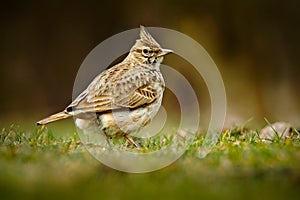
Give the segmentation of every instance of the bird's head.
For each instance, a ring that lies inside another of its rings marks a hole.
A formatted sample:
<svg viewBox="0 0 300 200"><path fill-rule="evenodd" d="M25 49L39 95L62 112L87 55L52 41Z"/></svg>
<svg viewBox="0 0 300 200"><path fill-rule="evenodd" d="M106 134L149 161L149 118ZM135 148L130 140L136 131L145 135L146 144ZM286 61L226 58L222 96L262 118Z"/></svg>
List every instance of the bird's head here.
<svg viewBox="0 0 300 200"><path fill-rule="evenodd" d="M163 57L168 54L174 51L167 49L160 48L162 47L157 43L157 41L149 34L151 33L147 32L144 26L140 26L140 39L138 39L133 47L131 48L130 53L133 57L135 59L144 64L158 65L163 61Z"/></svg>

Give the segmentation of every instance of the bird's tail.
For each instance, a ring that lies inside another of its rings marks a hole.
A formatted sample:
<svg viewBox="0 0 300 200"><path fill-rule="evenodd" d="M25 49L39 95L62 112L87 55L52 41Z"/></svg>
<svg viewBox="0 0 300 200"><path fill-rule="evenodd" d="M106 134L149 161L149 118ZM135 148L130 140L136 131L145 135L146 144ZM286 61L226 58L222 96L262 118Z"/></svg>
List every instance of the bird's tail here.
<svg viewBox="0 0 300 200"><path fill-rule="evenodd" d="M73 116L71 115L65 111L63 111L58 113L57 113L50 116L37 122L37 125L44 125L49 123L52 122L63 119Z"/></svg>

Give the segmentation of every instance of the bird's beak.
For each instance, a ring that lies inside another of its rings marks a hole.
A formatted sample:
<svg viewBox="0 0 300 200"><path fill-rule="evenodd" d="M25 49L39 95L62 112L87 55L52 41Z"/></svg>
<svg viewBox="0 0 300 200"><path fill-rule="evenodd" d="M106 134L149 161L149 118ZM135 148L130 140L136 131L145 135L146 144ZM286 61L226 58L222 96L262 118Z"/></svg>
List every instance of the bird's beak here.
<svg viewBox="0 0 300 200"><path fill-rule="evenodd" d="M162 49L162 51L158 54L158 58L159 57L166 55L170 53L173 53L173 50L167 49Z"/></svg>

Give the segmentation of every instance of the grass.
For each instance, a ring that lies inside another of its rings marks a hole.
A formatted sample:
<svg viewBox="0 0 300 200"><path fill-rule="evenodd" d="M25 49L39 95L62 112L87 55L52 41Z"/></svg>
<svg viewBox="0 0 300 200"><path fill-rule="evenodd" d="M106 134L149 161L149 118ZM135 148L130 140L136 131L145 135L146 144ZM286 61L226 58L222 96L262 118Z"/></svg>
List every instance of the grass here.
<svg viewBox="0 0 300 200"><path fill-rule="evenodd" d="M76 133L60 136L49 128L45 128L28 131L24 131L19 127L11 126L0 131L0 191L1 199L51 199L55 198L62 199L80 199L84 198L95 199L201 199L298 199L300 182L300 144L299 133L295 130L290 138L276 137L267 143L260 139L258 132L244 127L233 127L220 134L217 143L207 157L199 159L199 151L204 135L198 135L189 146L184 156L170 166L158 171L142 174L130 174L117 171L103 165L91 157L79 141ZM163 143L147 141L147 151Z"/></svg>

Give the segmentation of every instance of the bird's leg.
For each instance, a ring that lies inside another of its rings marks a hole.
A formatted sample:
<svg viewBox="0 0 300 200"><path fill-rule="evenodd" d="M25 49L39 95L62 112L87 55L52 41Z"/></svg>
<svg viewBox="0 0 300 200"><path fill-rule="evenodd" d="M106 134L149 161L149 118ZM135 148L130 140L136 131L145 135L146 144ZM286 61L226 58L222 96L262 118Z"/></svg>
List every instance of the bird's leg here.
<svg viewBox="0 0 300 200"><path fill-rule="evenodd" d="M100 129L103 134L103 136L104 136L107 143L111 148L111 145L108 134L106 132L106 128L101 128L101 125L98 117L97 115L96 121L97 127L98 125L99 131Z"/></svg>
<svg viewBox="0 0 300 200"><path fill-rule="evenodd" d="M111 144L108 136L105 132L104 130L102 131L106 141L109 146L111 147Z"/></svg>
<svg viewBox="0 0 300 200"><path fill-rule="evenodd" d="M132 137L127 134L125 134L124 137L132 144L137 148L140 148L140 145L135 142L132 138Z"/></svg>

